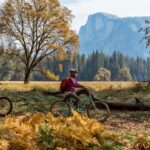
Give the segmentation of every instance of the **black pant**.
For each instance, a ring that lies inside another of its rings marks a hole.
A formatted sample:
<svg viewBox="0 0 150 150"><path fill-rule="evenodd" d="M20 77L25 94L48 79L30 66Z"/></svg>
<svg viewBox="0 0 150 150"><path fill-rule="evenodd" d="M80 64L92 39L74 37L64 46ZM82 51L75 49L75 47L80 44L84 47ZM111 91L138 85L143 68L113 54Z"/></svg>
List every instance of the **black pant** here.
<svg viewBox="0 0 150 150"><path fill-rule="evenodd" d="M75 104L75 106L77 106L80 100L80 97L79 96L83 94L87 96L89 96L89 94L90 94L88 90L84 88L82 88L74 92L67 94L64 100L65 102L71 98L75 99L77 101L73 104ZM92 95L92 97L93 97L93 96Z"/></svg>

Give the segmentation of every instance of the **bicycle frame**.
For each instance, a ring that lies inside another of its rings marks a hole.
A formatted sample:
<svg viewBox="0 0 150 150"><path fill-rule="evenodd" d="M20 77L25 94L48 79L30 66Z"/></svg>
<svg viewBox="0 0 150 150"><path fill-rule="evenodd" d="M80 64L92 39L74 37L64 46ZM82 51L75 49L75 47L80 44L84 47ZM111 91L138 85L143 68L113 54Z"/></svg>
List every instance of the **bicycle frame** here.
<svg viewBox="0 0 150 150"><path fill-rule="evenodd" d="M82 108L86 109L89 105L90 104L92 103L95 109L97 110L97 108L94 103L94 98L93 94L89 92L89 93L88 97L90 101L89 100L89 104L85 104ZM74 108L76 108L79 112L79 106L78 102L76 107L72 101L71 105L72 104ZM65 102L69 101L69 105L70 105L70 101L71 97L70 97L66 100L65 101ZM81 98L79 102L82 101Z"/></svg>

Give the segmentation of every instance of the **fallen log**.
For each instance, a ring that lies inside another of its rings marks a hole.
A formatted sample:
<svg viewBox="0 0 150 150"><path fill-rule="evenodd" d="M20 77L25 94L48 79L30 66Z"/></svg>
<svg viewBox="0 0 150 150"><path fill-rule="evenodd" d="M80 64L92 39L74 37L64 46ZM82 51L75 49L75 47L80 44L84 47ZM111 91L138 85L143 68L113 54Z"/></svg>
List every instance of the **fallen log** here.
<svg viewBox="0 0 150 150"><path fill-rule="evenodd" d="M146 105L143 103L137 98L135 98L135 102L133 103L122 103L124 102L120 103L108 102L106 102L108 105L110 109L115 110L119 110L126 111L124 110L135 111L150 111L150 106Z"/></svg>
<svg viewBox="0 0 150 150"><path fill-rule="evenodd" d="M127 102L129 103L125 102L127 103L119 102L118 103L112 102L107 102L105 101L108 105L111 111L112 110L118 110L122 111L120 110L124 111L128 110L129 111L150 111L150 106L146 105L143 103L137 98L135 98L135 102L131 103Z"/></svg>

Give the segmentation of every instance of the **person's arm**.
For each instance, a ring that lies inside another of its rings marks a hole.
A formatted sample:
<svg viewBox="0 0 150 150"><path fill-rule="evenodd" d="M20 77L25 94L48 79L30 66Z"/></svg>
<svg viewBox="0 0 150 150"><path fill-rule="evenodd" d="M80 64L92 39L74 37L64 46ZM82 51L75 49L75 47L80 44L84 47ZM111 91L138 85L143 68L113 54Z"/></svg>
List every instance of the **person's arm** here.
<svg viewBox="0 0 150 150"><path fill-rule="evenodd" d="M81 85L75 80L71 78L70 79L70 84L75 88L82 88L84 86Z"/></svg>
<svg viewBox="0 0 150 150"><path fill-rule="evenodd" d="M85 87L77 82L76 83L76 87L79 88L83 88Z"/></svg>
<svg viewBox="0 0 150 150"><path fill-rule="evenodd" d="M84 88L84 86L78 83L76 79L74 79L70 78L70 84L75 88Z"/></svg>

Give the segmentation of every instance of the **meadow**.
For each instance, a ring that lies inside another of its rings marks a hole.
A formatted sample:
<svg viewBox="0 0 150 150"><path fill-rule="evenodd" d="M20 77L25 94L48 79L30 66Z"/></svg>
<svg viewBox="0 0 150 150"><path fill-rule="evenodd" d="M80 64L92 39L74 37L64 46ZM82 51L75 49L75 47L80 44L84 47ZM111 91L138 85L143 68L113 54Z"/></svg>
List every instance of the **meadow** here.
<svg viewBox="0 0 150 150"><path fill-rule="evenodd" d="M59 88L60 82L30 82L30 84L24 85L23 82L1 82L2 84L1 95L9 97L12 100L13 104L13 110L12 114L17 115L22 115L28 113L45 112L49 112L49 109L52 102L63 99L64 95L52 96L43 94L43 92L48 91L54 91L59 90ZM147 83L129 82L80 82L80 84L82 84L87 87L93 92L96 97L100 98L104 101L121 102L129 102L134 103L135 101L135 97L137 97L145 104L150 105L150 88L145 86L146 84ZM118 112L112 111L111 114L112 114L108 122L113 118L113 120L120 118L122 120L137 120L143 122L143 118L147 120L147 118L149 118L150 113L148 112ZM81 97L86 100L87 97Z"/></svg>
<svg viewBox="0 0 150 150"><path fill-rule="evenodd" d="M56 147L52 149L65 149L69 150L68 146L72 145L72 150L79 149L91 149L95 150L102 149L119 150L125 149L134 150L150 149L150 111L141 112L143 111L136 112L122 111L112 111L110 116L108 120L103 124L98 123L94 120L87 118L83 118L78 114L76 112L72 118L64 118L56 119L48 113L50 106L55 100L59 100L63 99L64 95L54 96L42 94L46 91L54 91L59 89L59 82L30 82L30 84L25 85L21 82L1 82L2 86L0 95L7 96L12 100L13 104L13 110L10 116L6 118L1 118L0 133L0 147L5 150L12 149L15 147L21 147L20 150L29 149L33 145L32 149L38 149L47 150ZM135 102L135 97L138 97L145 104L150 105L150 88L146 87L146 83L130 82L82 82L80 83L89 88L95 95L100 98L104 101L123 102ZM86 125L87 127L86 131L89 138L84 137L85 132L84 129ZM23 142L22 140L25 136L29 137ZM33 136L29 133L30 130L32 130ZM49 122L45 124L44 118ZM78 131L78 135L76 135L76 131ZM81 98L86 99L86 96ZM96 128L95 130L94 125ZM71 133L72 135L68 134Z"/></svg>
<svg viewBox="0 0 150 150"><path fill-rule="evenodd" d="M59 90L59 88L60 82L30 82L30 84L28 84L24 85L23 82L1 82L2 84L1 92L0 94L9 97L13 102L14 109L12 114L30 113L39 112L49 111L49 108L52 102L63 99L64 95L55 96L47 95L43 94L43 92L47 91L55 91ZM81 82L84 86L89 88L95 95L105 101L105 100L117 102L115 101L125 101L134 98L132 90L136 85L138 83L129 82L123 83L125 82ZM83 98L86 99L86 97Z"/></svg>

